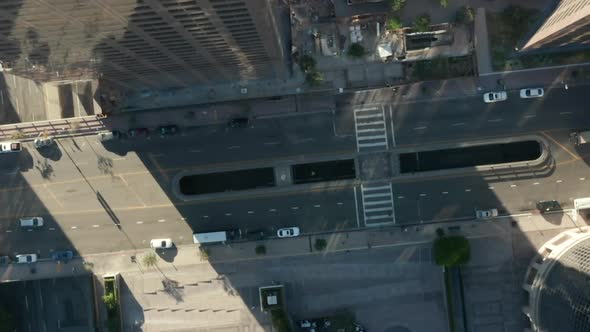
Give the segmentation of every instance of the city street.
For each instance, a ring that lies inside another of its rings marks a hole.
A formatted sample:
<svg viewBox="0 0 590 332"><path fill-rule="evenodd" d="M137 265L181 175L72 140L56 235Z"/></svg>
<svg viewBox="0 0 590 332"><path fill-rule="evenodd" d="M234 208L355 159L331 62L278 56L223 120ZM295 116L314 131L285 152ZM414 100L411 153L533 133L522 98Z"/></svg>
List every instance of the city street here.
<svg viewBox="0 0 590 332"><path fill-rule="evenodd" d="M507 101L495 104L484 104L480 97L395 105L387 104L357 106L363 113L344 108L331 112L253 120L247 128L230 128L224 125L182 128L182 135L162 138L155 134L148 138L138 138L101 143L94 135L58 139L56 145L45 150L36 150L29 142L22 153L4 155L0 162L0 200L7 203L0 217L6 221L0 228L1 252L7 254L35 252L46 258L54 250L73 248L80 254L147 247L151 238L171 237L178 244L191 244L191 233L240 228L244 234L264 232L266 236L273 236L279 227L299 226L304 234L379 225L403 225L450 220L473 219L475 209L498 208L502 214L529 213L537 200L557 199L564 208L572 207L572 199L590 195L583 184L590 175L585 158L590 154L590 147L575 148L569 141L570 128L579 129L587 123L583 100L586 87L578 86L568 89L551 89L543 99L523 100L511 92ZM436 144L521 135L525 133L537 135L548 143L553 163L545 169L520 170L512 175L492 172L432 177L394 177L381 183L352 184L336 187L293 188L277 193L251 193L193 201L180 201L173 193L172 178L182 170L205 172L252 167L290 165L295 163L334 159L357 152L365 155L377 151L390 151L394 160L397 149L432 146ZM46 224L42 229L26 230L17 226L18 217L44 216ZM368 128L361 121L366 118L372 121ZM370 137L360 133L369 129Z"/></svg>

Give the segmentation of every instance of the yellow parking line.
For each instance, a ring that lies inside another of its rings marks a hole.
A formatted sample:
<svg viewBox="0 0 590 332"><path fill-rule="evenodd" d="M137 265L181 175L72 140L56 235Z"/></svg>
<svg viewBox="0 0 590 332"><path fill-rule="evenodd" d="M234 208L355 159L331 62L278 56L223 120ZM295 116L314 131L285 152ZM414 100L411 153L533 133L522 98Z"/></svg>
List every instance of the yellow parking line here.
<svg viewBox="0 0 590 332"><path fill-rule="evenodd" d="M130 186L129 185L122 175L117 176L120 178L125 185L135 196L138 201L145 207L147 206L145 203L133 188Z"/></svg>
<svg viewBox="0 0 590 332"><path fill-rule="evenodd" d="M541 133L547 138L557 145L569 154L576 160L579 160L580 158L580 157L572 152L571 151L548 134L546 132L542 131Z"/></svg>

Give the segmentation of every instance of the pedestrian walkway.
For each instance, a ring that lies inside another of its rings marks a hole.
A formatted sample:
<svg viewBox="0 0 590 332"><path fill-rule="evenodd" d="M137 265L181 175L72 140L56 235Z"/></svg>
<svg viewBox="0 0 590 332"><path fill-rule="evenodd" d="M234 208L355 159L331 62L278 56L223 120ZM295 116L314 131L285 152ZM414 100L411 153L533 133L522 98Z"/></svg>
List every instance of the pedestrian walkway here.
<svg viewBox="0 0 590 332"><path fill-rule="evenodd" d="M368 108L364 108L354 109L354 117L356 134L357 150L359 152L373 152L384 151L388 149L387 133L386 128L385 116L383 108L379 107L370 107Z"/></svg>
<svg viewBox="0 0 590 332"><path fill-rule="evenodd" d="M362 184L361 186L363 213L365 226L380 226L392 224L395 224L395 214L393 200L393 195L391 183L378 183L374 184Z"/></svg>

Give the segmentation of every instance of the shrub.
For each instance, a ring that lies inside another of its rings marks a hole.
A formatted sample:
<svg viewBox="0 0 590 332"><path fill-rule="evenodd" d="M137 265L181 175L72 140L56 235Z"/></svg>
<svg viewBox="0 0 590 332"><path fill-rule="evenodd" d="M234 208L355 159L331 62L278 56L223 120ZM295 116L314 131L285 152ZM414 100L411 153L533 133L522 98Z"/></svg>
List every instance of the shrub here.
<svg viewBox="0 0 590 332"><path fill-rule="evenodd" d="M114 292L112 293L111 293L104 295L102 299L107 309L107 310L112 311L116 310L118 305L116 297Z"/></svg>
<svg viewBox="0 0 590 332"><path fill-rule="evenodd" d="M469 240L462 236L443 236L436 239L433 246L435 261L437 265L448 267L453 267L466 264L470 259L470 247Z"/></svg>
<svg viewBox="0 0 590 332"><path fill-rule="evenodd" d="M445 234L444 230L442 228L438 228L437 227L436 232L437 237L443 237Z"/></svg>
<svg viewBox="0 0 590 332"><path fill-rule="evenodd" d="M314 247L316 251L323 251L327 246L327 241L324 239L316 239L315 244L314 242Z"/></svg>
<svg viewBox="0 0 590 332"><path fill-rule="evenodd" d="M440 3L441 7L446 8L448 6L449 0L440 0Z"/></svg>
<svg viewBox="0 0 590 332"><path fill-rule="evenodd" d="M361 44L357 43L352 43L349 47L347 53L349 56L358 58L363 57L366 53L365 49Z"/></svg>
<svg viewBox="0 0 590 332"><path fill-rule="evenodd" d="M155 253L151 252L150 252L143 257L143 264L148 267L150 267L156 265L157 261L157 257Z"/></svg>
<svg viewBox="0 0 590 332"><path fill-rule="evenodd" d="M208 260L210 256L210 253L208 249L203 247L199 247L199 252L201 260Z"/></svg>
<svg viewBox="0 0 590 332"><path fill-rule="evenodd" d="M17 130L17 131L11 134L11 139L16 140L20 139L24 139L26 136L21 130Z"/></svg>
<svg viewBox="0 0 590 332"><path fill-rule="evenodd" d="M392 30L402 29L403 25L399 17L392 17L387 20L386 25L387 29Z"/></svg>
<svg viewBox="0 0 590 332"><path fill-rule="evenodd" d="M311 86L317 86L321 84L322 83L324 78L323 78L322 74L317 71L313 70L313 71L307 73L305 78L307 83Z"/></svg>
<svg viewBox="0 0 590 332"><path fill-rule="evenodd" d="M406 1L407 0L390 0L390 7L392 11L399 11L403 9L405 5Z"/></svg>
<svg viewBox="0 0 590 332"><path fill-rule="evenodd" d="M426 13L423 14L418 16L414 19L413 25L413 29L418 32L426 32L430 30L431 19L429 15Z"/></svg>
<svg viewBox="0 0 590 332"><path fill-rule="evenodd" d="M316 63L315 59L309 55L305 55L301 57L299 61L299 65L301 70L306 73L315 69Z"/></svg>
<svg viewBox="0 0 590 332"><path fill-rule="evenodd" d="M257 246L256 246L255 250L256 254L261 255L267 254L266 253L266 247L263 245L259 245Z"/></svg>
<svg viewBox="0 0 590 332"><path fill-rule="evenodd" d="M456 23L465 24L469 24L473 22L475 17L475 12L473 8L469 6L462 6L461 8L457 10L455 18Z"/></svg>

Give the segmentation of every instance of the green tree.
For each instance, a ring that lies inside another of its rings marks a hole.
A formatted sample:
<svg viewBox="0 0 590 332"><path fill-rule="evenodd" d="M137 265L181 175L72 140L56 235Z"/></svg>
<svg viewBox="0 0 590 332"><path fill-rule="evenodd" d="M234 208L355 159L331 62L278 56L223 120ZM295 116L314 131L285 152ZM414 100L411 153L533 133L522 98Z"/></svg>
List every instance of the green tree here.
<svg viewBox="0 0 590 332"><path fill-rule="evenodd" d="M323 81L323 77L322 74L315 70L312 71L307 73L305 78L307 83L311 86L316 86L320 85Z"/></svg>
<svg viewBox="0 0 590 332"><path fill-rule="evenodd" d="M149 253L148 253L144 256L143 257L143 264L148 267L150 267L156 265L157 261L157 257L155 253L151 252Z"/></svg>
<svg viewBox="0 0 590 332"><path fill-rule="evenodd" d="M402 29L403 25L399 17L393 16L395 17L391 17L387 20L386 25L387 29L392 30Z"/></svg>
<svg viewBox="0 0 590 332"><path fill-rule="evenodd" d="M426 32L430 30L431 19L429 15L426 13L423 14L418 16L414 19L413 25L413 29L417 32Z"/></svg>
<svg viewBox="0 0 590 332"><path fill-rule="evenodd" d="M300 58L299 63L299 65L301 70L306 73L314 70L316 65L316 61L312 56L308 55L304 55Z"/></svg>
<svg viewBox="0 0 590 332"><path fill-rule="evenodd" d="M390 7L392 11L396 12L401 10L404 8L406 1L407 0L390 0Z"/></svg>
<svg viewBox="0 0 590 332"><path fill-rule="evenodd" d="M357 43L352 43L349 47L347 53L348 55L352 57L359 58L363 57L366 53L365 49L361 44Z"/></svg>
<svg viewBox="0 0 590 332"><path fill-rule="evenodd" d="M266 254L266 247L263 245L257 245L255 249L255 253L258 255L262 255Z"/></svg>
<svg viewBox="0 0 590 332"><path fill-rule="evenodd" d="M449 2L449 0L440 0L440 3L441 7L446 8L448 6Z"/></svg>
<svg viewBox="0 0 590 332"><path fill-rule="evenodd" d="M469 240L463 236L442 236L435 239L433 247L435 261L437 265L448 267L453 267L466 264L470 261L470 247Z"/></svg>
<svg viewBox="0 0 590 332"><path fill-rule="evenodd" d="M118 304L115 293L111 293L104 295L102 299L107 309L107 310L112 311L117 309Z"/></svg>
<svg viewBox="0 0 590 332"><path fill-rule="evenodd" d="M12 313L6 310L6 307L2 306L0 306L0 332L14 332L16 329L16 322L14 317Z"/></svg>
<svg viewBox="0 0 590 332"><path fill-rule="evenodd" d="M475 14L475 12L473 8L469 6L463 6L457 10L455 18L456 23L465 24L470 24L474 22Z"/></svg>
<svg viewBox="0 0 590 332"><path fill-rule="evenodd" d="M327 241L324 239L316 239L315 244L314 242L314 247L316 251L323 251L327 246Z"/></svg>

